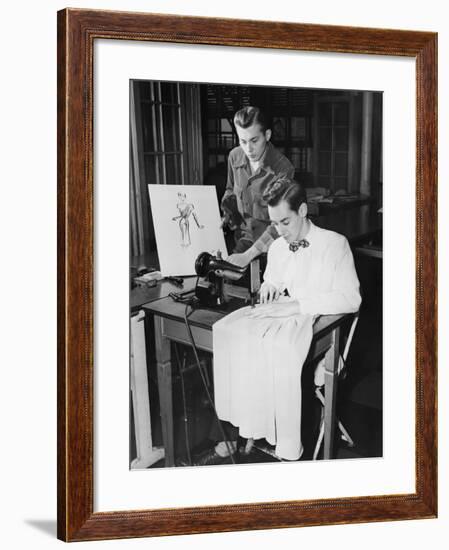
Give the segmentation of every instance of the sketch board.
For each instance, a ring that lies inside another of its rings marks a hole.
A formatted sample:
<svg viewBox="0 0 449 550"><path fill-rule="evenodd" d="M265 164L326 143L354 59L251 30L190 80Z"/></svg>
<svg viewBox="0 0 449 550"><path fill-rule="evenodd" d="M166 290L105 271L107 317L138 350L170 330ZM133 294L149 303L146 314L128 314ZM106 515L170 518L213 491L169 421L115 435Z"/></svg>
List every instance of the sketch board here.
<svg viewBox="0 0 449 550"><path fill-rule="evenodd" d="M195 275L195 260L201 252L215 253L218 249L222 252L223 258L227 258L227 252L223 232L220 226L221 219L215 187L198 185L152 185L148 186L158 254L161 272L163 276L176 275Z"/></svg>

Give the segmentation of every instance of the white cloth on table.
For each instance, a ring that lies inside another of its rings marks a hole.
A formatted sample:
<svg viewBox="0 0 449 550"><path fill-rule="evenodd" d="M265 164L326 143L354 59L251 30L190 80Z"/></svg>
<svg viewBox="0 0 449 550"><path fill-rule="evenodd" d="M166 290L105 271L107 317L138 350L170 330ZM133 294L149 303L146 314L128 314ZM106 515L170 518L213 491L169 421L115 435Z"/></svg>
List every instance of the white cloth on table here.
<svg viewBox="0 0 449 550"><path fill-rule="evenodd" d="M282 238L275 240L269 249L264 281L273 284L282 292L287 290L290 298L285 299L298 301L301 313L288 317L253 319L245 317L246 307L223 318L213 325L214 372L215 403L219 418L226 420L238 427L242 437L266 438L268 442L276 446L276 454L282 458L297 460L302 453L301 434L301 370L309 350L312 337L313 316L324 314L337 314L357 312L361 301L358 280L350 247L345 237L334 232L322 229L311 223L307 236L310 246L291 253L288 243Z"/></svg>
<svg viewBox="0 0 449 550"><path fill-rule="evenodd" d="M308 315L298 315L274 319L270 318L254 319L246 317L247 307L238 310L225 317L213 325L214 369L215 405L219 418L239 427L239 432L242 437L264 438L271 444L276 446L275 452L279 457L291 460L298 460L302 453L301 434L301 371L312 340L312 317Z"/></svg>

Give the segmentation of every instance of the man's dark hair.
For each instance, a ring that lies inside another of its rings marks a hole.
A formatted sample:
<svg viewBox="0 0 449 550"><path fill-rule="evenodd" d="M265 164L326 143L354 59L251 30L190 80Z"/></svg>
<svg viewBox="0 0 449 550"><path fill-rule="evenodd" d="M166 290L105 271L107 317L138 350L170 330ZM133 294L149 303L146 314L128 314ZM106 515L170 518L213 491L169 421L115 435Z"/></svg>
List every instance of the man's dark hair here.
<svg viewBox="0 0 449 550"><path fill-rule="evenodd" d="M263 194L263 199L270 207L277 206L283 199L288 203L291 210L298 211L301 204L307 202L307 198L306 193L302 185L286 176L281 176L269 182Z"/></svg>
<svg viewBox="0 0 449 550"><path fill-rule="evenodd" d="M263 133L268 129L268 124L267 119L263 112L257 107L248 106L241 109L235 113L234 118L234 125L238 126L245 129L255 124L259 124Z"/></svg>

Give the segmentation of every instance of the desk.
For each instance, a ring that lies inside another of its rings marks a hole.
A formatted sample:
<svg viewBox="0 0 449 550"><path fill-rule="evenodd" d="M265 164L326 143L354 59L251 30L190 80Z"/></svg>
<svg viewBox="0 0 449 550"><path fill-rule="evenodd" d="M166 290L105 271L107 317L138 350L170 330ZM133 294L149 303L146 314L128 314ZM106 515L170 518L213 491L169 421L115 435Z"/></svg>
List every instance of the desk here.
<svg viewBox="0 0 449 550"><path fill-rule="evenodd" d="M164 450L153 446L151 428L151 414L149 400L149 386L144 329L142 321L144 316L141 310L141 306L168 296L169 292L180 291L178 287L167 281L158 281L157 286L149 288L145 287L136 287L130 291L131 326L130 349L130 374L131 392L134 417L134 430L136 446L136 455L131 464L131 469L140 469L149 467L164 456ZM194 287L196 277L184 279L183 291Z"/></svg>
<svg viewBox="0 0 449 550"><path fill-rule="evenodd" d="M137 286L130 291L130 309L131 313L136 313L144 305L168 296L170 292L181 292L195 288L196 276L184 277L184 283L182 287L179 287L168 281L164 280L158 281L156 286L154 287Z"/></svg>
<svg viewBox="0 0 449 550"><path fill-rule="evenodd" d="M312 219L317 226L337 232L344 235L352 246L365 242L371 239L382 232L382 214L377 211L377 207L371 204L364 204L352 208L331 212Z"/></svg>
<svg viewBox="0 0 449 550"><path fill-rule="evenodd" d="M172 394L172 367L170 341L191 345L187 329L184 322L185 305L175 302L170 298L164 298L141 307L145 312L154 316L155 337L158 383L162 428L166 466L174 466L173 409ZM325 425L324 446L324 458L329 460L332 456L332 449L335 419L336 385L339 356L339 339L340 327L347 315L320 316L314 324L312 344L306 363L310 363L321 356L325 355L325 398L324 421ZM213 352L212 335L212 325L225 315L221 312L197 309L189 317L189 321L196 346L203 351Z"/></svg>

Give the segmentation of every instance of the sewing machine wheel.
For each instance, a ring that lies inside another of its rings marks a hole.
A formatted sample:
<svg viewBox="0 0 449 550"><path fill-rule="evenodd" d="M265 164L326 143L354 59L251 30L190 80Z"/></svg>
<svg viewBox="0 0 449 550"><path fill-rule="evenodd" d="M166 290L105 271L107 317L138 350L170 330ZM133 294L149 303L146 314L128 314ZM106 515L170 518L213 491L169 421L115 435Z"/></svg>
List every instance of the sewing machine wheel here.
<svg viewBox="0 0 449 550"><path fill-rule="evenodd" d="M198 276L204 277L208 274L209 270L209 266L210 260L213 257L207 252L202 252L197 258L195 264L195 270Z"/></svg>

